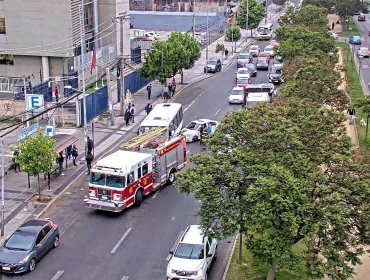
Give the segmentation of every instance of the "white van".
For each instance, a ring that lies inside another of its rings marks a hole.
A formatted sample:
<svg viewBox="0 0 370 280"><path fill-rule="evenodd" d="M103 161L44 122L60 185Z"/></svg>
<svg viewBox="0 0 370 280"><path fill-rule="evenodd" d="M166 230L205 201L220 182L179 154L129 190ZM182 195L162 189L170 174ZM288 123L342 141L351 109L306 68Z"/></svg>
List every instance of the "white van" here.
<svg viewBox="0 0 370 280"><path fill-rule="evenodd" d="M248 108L252 108L261 103L270 103L270 97L268 93L269 92L252 92L248 94L247 98L246 107Z"/></svg>

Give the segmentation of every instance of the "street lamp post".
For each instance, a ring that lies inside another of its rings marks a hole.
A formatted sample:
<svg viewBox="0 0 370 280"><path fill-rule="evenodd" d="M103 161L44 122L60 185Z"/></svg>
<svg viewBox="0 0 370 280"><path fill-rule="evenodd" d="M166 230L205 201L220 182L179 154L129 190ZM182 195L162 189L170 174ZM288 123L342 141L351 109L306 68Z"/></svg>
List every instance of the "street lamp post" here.
<svg viewBox="0 0 370 280"><path fill-rule="evenodd" d="M246 21L246 40L248 39L248 35L249 19L249 0L247 0L247 6Z"/></svg>
<svg viewBox="0 0 370 280"><path fill-rule="evenodd" d="M207 18L206 25L207 23L206 30L207 35L206 42L206 63L208 63L208 57L209 41L209 22L208 11L208 7L207 9ZM208 74L208 68L206 65L206 74Z"/></svg>
<svg viewBox="0 0 370 280"><path fill-rule="evenodd" d="M5 170L4 163L4 142L3 138L0 139L1 143L0 142L1 146L1 177L2 175L1 182L2 186L1 191L1 236L4 236L4 222L5 224L4 216L4 212L5 202L4 198L5 182L5 178L4 180L5 175L4 168Z"/></svg>

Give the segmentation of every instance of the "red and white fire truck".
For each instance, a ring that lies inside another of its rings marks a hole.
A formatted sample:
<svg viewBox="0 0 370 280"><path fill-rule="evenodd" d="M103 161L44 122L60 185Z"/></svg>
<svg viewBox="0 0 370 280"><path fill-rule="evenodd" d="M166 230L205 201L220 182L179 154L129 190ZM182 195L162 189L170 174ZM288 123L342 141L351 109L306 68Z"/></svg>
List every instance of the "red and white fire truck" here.
<svg viewBox="0 0 370 280"><path fill-rule="evenodd" d="M85 206L91 208L114 212L119 212L132 205L140 206L144 196L154 191L166 183L173 183L175 180L175 173L183 168L187 165L187 159L186 138L182 136L175 137L168 141L165 141L165 129L157 129L136 137L121 145L122 149L99 160L92 168L89 186L89 195L84 198Z"/></svg>

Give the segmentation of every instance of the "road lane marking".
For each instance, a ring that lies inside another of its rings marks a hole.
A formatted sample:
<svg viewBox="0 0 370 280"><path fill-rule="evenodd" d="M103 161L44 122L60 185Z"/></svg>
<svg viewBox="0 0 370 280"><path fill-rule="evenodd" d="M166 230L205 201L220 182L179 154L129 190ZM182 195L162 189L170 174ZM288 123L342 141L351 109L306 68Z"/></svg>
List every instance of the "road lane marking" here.
<svg viewBox="0 0 370 280"><path fill-rule="evenodd" d="M171 251L175 252L174 251L175 249L180 240L180 239L182 236L184 232L185 231L181 231L179 235L171 249ZM171 259L172 255L173 254L168 254L167 259L166 257L166 261L169 261Z"/></svg>
<svg viewBox="0 0 370 280"><path fill-rule="evenodd" d="M122 276L121 280L128 280L129 278L129 276L124 276L126 275Z"/></svg>
<svg viewBox="0 0 370 280"><path fill-rule="evenodd" d="M196 99L192 101L184 110L185 113L196 101Z"/></svg>
<svg viewBox="0 0 370 280"><path fill-rule="evenodd" d="M56 280L60 278L64 272L65 271L57 271L57 273L50 279L52 280Z"/></svg>
<svg viewBox="0 0 370 280"><path fill-rule="evenodd" d="M130 232L132 229L133 228L128 228L124 234L112 250L111 253L111 254L115 253L121 244Z"/></svg>
<svg viewBox="0 0 370 280"><path fill-rule="evenodd" d="M155 199L157 196L159 192L158 190L157 190L152 197L152 199Z"/></svg>
<svg viewBox="0 0 370 280"><path fill-rule="evenodd" d="M68 226L61 232L60 236L61 236L75 223L78 218L78 216L76 216L76 218L75 216L70 224L68 224Z"/></svg>
<svg viewBox="0 0 370 280"><path fill-rule="evenodd" d="M222 109L218 109L215 114L216 117L217 115L220 111Z"/></svg>

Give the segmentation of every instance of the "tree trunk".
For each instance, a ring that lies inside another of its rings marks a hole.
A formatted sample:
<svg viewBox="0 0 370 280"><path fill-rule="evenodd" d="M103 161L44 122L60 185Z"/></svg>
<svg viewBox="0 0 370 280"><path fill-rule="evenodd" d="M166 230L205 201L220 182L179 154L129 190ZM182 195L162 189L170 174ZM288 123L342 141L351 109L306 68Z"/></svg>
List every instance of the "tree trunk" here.
<svg viewBox="0 0 370 280"><path fill-rule="evenodd" d="M274 280L275 278L276 268L276 264L277 263L273 262L269 270L266 280Z"/></svg>
<svg viewBox="0 0 370 280"><path fill-rule="evenodd" d="M38 196L39 196L38 200L41 201L41 191L39 178L39 174L37 175L38 185Z"/></svg>
<svg viewBox="0 0 370 280"><path fill-rule="evenodd" d="M181 84L183 84L183 69L180 70L181 78Z"/></svg>

